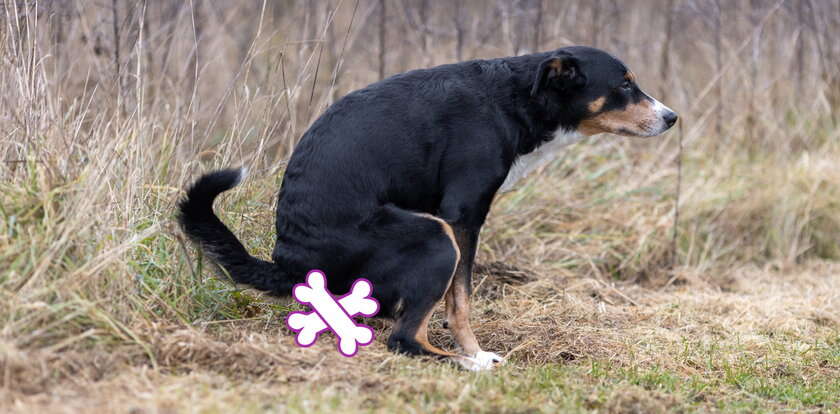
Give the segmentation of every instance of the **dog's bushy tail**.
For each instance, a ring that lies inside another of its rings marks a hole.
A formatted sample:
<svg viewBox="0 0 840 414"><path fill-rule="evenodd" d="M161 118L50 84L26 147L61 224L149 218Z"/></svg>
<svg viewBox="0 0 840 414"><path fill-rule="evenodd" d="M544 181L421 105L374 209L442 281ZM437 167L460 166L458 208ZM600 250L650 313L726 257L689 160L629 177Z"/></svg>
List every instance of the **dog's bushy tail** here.
<svg viewBox="0 0 840 414"><path fill-rule="evenodd" d="M236 283L247 284L257 289L281 296L289 295L294 284L290 277L277 264L259 259L250 255L236 237L214 213L212 207L215 198L221 193L238 185L247 174L244 168L213 171L201 177L188 189L186 197L179 203L178 220L184 232L218 265L222 267Z"/></svg>

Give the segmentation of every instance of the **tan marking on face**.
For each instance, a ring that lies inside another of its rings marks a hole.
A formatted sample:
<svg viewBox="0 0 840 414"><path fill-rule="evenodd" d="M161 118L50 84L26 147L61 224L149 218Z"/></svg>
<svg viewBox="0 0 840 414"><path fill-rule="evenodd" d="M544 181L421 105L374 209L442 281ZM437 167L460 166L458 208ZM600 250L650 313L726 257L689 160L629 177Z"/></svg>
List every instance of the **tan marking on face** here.
<svg viewBox="0 0 840 414"><path fill-rule="evenodd" d="M548 65L548 66L554 69L559 70L562 68L562 61L559 59L554 58Z"/></svg>
<svg viewBox="0 0 840 414"><path fill-rule="evenodd" d="M636 76L633 72L628 70L625 74L624 79L631 82L636 82Z"/></svg>
<svg viewBox="0 0 840 414"><path fill-rule="evenodd" d="M657 122L657 115L653 112L653 103L647 100L642 100L641 102L628 105L625 109L607 111L585 120L580 123L578 131L585 135L589 136L606 132L627 135L646 135L652 125Z"/></svg>
<svg viewBox="0 0 840 414"><path fill-rule="evenodd" d="M602 96L589 104L588 107L589 112L593 114L599 112L603 107L606 101L606 97Z"/></svg>

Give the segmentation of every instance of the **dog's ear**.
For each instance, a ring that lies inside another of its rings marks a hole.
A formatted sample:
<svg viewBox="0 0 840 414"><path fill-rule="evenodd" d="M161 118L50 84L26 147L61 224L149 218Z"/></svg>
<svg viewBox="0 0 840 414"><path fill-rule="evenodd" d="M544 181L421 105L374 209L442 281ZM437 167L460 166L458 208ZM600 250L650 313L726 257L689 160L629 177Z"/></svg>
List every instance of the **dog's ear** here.
<svg viewBox="0 0 840 414"><path fill-rule="evenodd" d="M559 90L567 90L584 86L587 80L585 75L580 70L578 59L566 53L553 56L541 62L538 68L532 88L531 93L531 97L535 96L545 89L551 87L555 87Z"/></svg>

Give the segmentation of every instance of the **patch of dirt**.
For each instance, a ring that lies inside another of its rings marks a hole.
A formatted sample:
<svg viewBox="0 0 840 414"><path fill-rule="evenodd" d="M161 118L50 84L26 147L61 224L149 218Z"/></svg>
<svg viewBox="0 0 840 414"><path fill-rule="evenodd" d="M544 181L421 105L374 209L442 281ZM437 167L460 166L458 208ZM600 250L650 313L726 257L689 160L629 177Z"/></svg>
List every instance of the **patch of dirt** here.
<svg viewBox="0 0 840 414"><path fill-rule="evenodd" d="M126 354L119 352L96 350L86 352L76 351L68 351L59 353L35 350L21 350L8 343L0 343L0 387L10 392L31 395L47 392L51 387L68 382L75 383L98 381L105 377L128 359Z"/></svg>
<svg viewBox="0 0 840 414"><path fill-rule="evenodd" d="M280 363L291 364L292 360L279 360L274 355L263 353L261 348L252 343L244 342L227 343L218 340L208 335L189 329L182 329L164 337L154 344L154 349L160 366L177 370L189 370L199 367L218 372L226 372L235 376L245 374L256 376L260 376L271 370Z"/></svg>
<svg viewBox="0 0 840 414"><path fill-rule="evenodd" d="M291 334L279 326L271 326L269 333L256 327L252 330L247 327L215 333L203 332L192 329L179 329L164 336L152 347L158 363L162 368L176 372L208 371L224 375L230 378L253 381L266 380L288 383L309 381L317 377L328 381L361 380L359 370L353 368L363 356L359 355L355 358L346 358L335 352L335 342L331 335L323 335L312 348L301 348L294 344ZM374 344L366 349L365 356L388 352Z"/></svg>

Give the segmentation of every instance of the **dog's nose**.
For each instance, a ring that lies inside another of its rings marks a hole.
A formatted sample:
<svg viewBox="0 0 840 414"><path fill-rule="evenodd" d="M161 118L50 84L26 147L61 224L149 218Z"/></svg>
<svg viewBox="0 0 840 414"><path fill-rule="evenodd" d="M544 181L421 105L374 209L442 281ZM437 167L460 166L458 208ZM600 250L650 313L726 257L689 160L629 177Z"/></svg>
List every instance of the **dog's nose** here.
<svg viewBox="0 0 840 414"><path fill-rule="evenodd" d="M671 111L669 111L663 116L664 120L666 123L668 128L672 127L676 122L678 120L678 116L675 112Z"/></svg>

